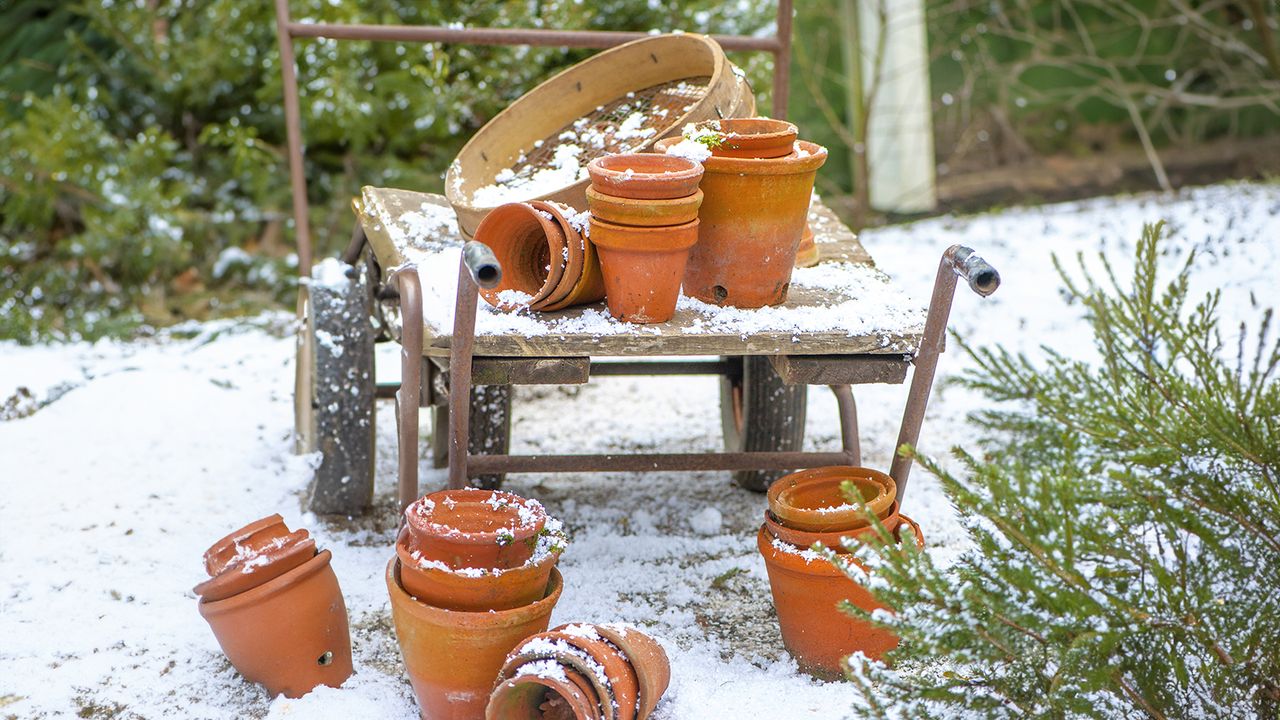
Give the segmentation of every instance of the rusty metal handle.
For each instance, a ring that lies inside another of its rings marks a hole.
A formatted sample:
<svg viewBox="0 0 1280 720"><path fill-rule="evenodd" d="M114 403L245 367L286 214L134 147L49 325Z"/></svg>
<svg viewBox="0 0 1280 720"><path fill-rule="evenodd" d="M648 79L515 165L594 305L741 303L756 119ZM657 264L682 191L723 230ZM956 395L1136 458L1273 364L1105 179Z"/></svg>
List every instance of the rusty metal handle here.
<svg viewBox="0 0 1280 720"><path fill-rule="evenodd" d="M498 285L502 277L502 268L493 251L485 244L475 241L469 241L464 245L462 253L463 264L469 273L473 282L481 288L490 289Z"/></svg>
<svg viewBox="0 0 1280 720"><path fill-rule="evenodd" d="M997 290L1001 283L1001 278L999 272L970 248L962 245L953 245L946 251L945 256L958 276L966 280L972 290L979 295L985 297L989 296Z"/></svg>

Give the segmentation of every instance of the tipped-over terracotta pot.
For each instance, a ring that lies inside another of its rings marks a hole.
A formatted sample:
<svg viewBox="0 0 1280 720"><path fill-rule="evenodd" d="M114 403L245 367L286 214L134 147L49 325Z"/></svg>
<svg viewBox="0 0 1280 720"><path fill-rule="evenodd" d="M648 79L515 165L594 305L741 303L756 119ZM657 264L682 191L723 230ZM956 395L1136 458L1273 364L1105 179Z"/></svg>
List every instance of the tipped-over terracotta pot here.
<svg viewBox="0 0 1280 720"><path fill-rule="evenodd" d="M551 576L564 546L552 543L521 566L506 570L460 571L451 569L439 563L420 564L409 548L407 529L402 531L396 545L397 555L401 563L400 570L402 587L413 597L427 604L444 609L476 612L513 609L536 601L545 595Z"/></svg>
<svg viewBox="0 0 1280 720"><path fill-rule="evenodd" d="M772 512L765 510L765 524L771 535L785 542L804 549L810 548L819 543L828 548L840 552L847 552L843 538L855 538L872 537L877 533L874 525L864 523L861 527L820 532L798 530L781 523ZM890 534L896 531L901 522L901 517L898 511L898 505L895 501L880 519L881 523Z"/></svg>
<svg viewBox="0 0 1280 720"><path fill-rule="evenodd" d="M834 678L844 675L843 660L858 650L876 660L898 645L898 638L890 631L852 617L840 610L838 604L845 600L864 610L887 609L876 601L871 593L818 553L801 549L776 539L762 525L757 536L758 549L764 558L784 645L804 671L819 677ZM913 540L923 547L923 538L917 523L903 515L897 536L900 542ZM851 563L858 562L845 554Z"/></svg>
<svg viewBox="0 0 1280 720"><path fill-rule="evenodd" d="M547 629L551 613L561 594L563 583L560 573L554 570L545 596L536 602L510 610L489 612L461 612L437 608L415 600L407 594L400 583L399 560L394 557L388 562L386 581L391 600L392 617L405 666L423 716L432 720L471 720L484 717L485 707L507 655L523 640Z"/></svg>
<svg viewBox="0 0 1280 720"><path fill-rule="evenodd" d="M255 554L247 556L242 560L228 564L215 576L195 586L192 590L206 602L213 602L227 598L250 589L282 575L317 555L315 542L304 529L283 537L283 544L272 544Z"/></svg>
<svg viewBox="0 0 1280 720"><path fill-rule="evenodd" d="M668 657L660 643L649 635L633 627L621 624L609 623L594 626L597 632L621 650L631 663L637 674L640 687L636 720L646 720L656 707L670 683L670 665Z"/></svg>
<svg viewBox="0 0 1280 720"><path fill-rule="evenodd" d="M340 686L352 673L351 647L345 603L336 577L330 565L331 553L325 549L303 564L267 582L223 600L199 603L198 609L212 629L219 644L232 664L246 679L263 685L272 696L279 694L292 698L300 697L319 685Z"/></svg>
<svg viewBox="0 0 1280 720"><path fill-rule="evenodd" d="M480 295L491 305L505 309L519 307L522 303L505 303L500 295L511 290L529 296L525 302L531 309L539 310L557 287L563 274L567 250L565 234L554 216L527 203L509 203L495 208L482 220L475 233L475 239L491 248L502 267L502 277L498 285L492 288L480 288Z"/></svg>
<svg viewBox="0 0 1280 720"><path fill-rule="evenodd" d="M736 118L704 121L695 125L699 129L711 130L720 134L720 144L709 147L713 156L735 158L774 158L783 157L793 152L799 129L793 124L785 121L762 117L750 118Z"/></svg>
<svg viewBox="0 0 1280 720"><path fill-rule="evenodd" d="M211 545L204 554L205 570L210 577L216 576L239 556L262 548L290 534L280 514L273 514L248 524L228 534Z"/></svg>
<svg viewBox="0 0 1280 720"><path fill-rule="evenodd" d="M547 517L540 503L507 492L466 488L432 493L415 501L405 511L408 550L418 559L439 562L453 569L507 569L520 567L532 556L538 536L545 526Z"/></svg>
<svg viewBox="0 0 1280 720"><path fill-rule="evenodd" d="M842 489L845 482L851 483L860 494L867 510L883 518L893 504L896 496L896 483L888 474L867 468L848 466L830 466L799 471L781 477L770 486L767 493L769 508L779 522L792 529L811 532L826 532L853 529L866 526L869 522L862 507L846 497Z"/></svg>
<svg viewBox="0 0 1280 720"><path fill-rule="evenodd" d="M683 283L685 294L715 305L754 308L780 304L786 300L799 244L804 229L817 170L823 165L828 155L824 147L797 140L798 151L780 158L762 159L712 157L703 161L706 171L700 186L705 196L699 212L699 240L690 253ZM680 141L678 137L661 140L657 145L661 152Z"/></svg>
<svg viewBox="0 0 1280 720"><path fill-rule="evenodd" d="M704 172L702 165L686 158L650 153L632 153L596 157L587 166L592 185L598 193L625 198L657 200L687 197L695 193Z"/></svg>
<svg viewBox="0 0 1280 720"><path fill-rule="evenodd" d="M674 314L690 249L699 241L699 220L682 225L663 227L640 227L616 225L593 217L591 221L591 238L599 253L604 277L607 304L611 315L620 320L637 323L656 323L668 321Z"/></svg>
<svg viewBox="0 0 1280 720"><path fill-rule="evenodd" d="M564 671L560 665L550 659L539 663L530 663L522 666L516 676L508 680L501 681L490 696L485 711L485 720L601 720L600 707L595 697L595 691L580 673Z"/></svg>
<svg viewBox="0 0 1280 720"><path fill-rule="evenodd" d="M703 199L703 193L699 190L688 196L679 198L660 200L640 200L612 196L601 193L590 187L586 191L588 204L592 217L615 224L647 227L681 225L697 219L698 211Z"/></svg>
<svg viewBox="0 0 1280 720"><path fill-rule="evenodd" d="M545 312L554 311L582 304L596 302L604 298L604 287L598 257L593 246L584 234L587 230L586 222L576 210L562 203L555 202L531 201L530 205L551 214L560 225L566 239L567 251L565 267L558 286L555 290L538 309Z"/></svg>

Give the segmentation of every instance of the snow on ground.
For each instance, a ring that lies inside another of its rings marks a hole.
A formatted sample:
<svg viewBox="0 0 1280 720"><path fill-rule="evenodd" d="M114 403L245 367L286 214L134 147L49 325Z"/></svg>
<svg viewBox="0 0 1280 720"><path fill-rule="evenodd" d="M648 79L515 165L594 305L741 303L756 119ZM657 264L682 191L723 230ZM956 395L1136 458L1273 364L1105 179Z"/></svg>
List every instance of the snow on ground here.
<svg viewBox="0 0 1280 720"><path fill-rule="evenodd" d="M253 321L180 327L148 341L29 347L0 343L0 403L27 387L30 400L0 430L0 717L409 719L417 715L392 634L383 571L394 541L394 420L387 405L380 408L378 509L365 518L330 521L301 512L299 501L314 459L291 454L293 348L288 317L266 316ZM665 640L673 662L673 685L656 716L661 720L737 717L836 718L847 716L855 691L844 683L819 683L799 674L780 646L762 562L753 548L764 497L736 489L725 473L639 475L518 476L507 487L542 501L572 530L574 542L561 560L567 587L551 622L623 620L643 625ZM869 231L863 240L884 270L925 299L942 249L958 241L973 246L1003 272L1004 286L986 301L962 290L953 310L952 326L968 339L1032 350L1041 343L1069 353L1090 353L1077 309L1060 304L1050 253L1113 251L1121 278L1143 221L1170 219L1175 248L1200 248L1197 289L1223 288L1225 314L1242 316L1252 301L1275 305L1275 269L1280 266L1280 186L1237 184L1194 190L1180 195L1106 199L960 218L942 218ZM332 551L351 617L357 672L341 690L321 689L298 701L273 700L235 674L197 613L191 587L202 579L203 548L233 528L274 511L294 526L308 527ZM585 452L651 449L673 452L715 449L720 440L715 379L613 377L580 387L519 388L514 427L515 451ZM965 547L952 511L933 480L917 471L903 509L922 524L932 552L945 560ZM906 391L901 385L858 388L866 460L870 466L886 467ZM933 397L921 448L936 455L970 439L964 417L980 400L944 386ZM826 389L813 388L807 424L810 447L836 448L835 404ZM444 478L430 467L424 429L424 483L434 489ZM941 361L943 376L965 364L954 351Z"/></svg>

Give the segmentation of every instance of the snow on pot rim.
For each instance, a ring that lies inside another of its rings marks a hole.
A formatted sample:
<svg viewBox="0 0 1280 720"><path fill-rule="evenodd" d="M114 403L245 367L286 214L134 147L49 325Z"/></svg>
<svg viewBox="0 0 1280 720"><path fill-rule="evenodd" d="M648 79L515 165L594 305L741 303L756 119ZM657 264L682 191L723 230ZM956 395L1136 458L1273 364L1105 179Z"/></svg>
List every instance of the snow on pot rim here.
<svg viewBox="0 0 1280 720"><path fill-rule="evenodd" d="M781 524L796 530L812 532L846 531L865 526L868 522L862 506L884 520L894 504L897 490L895 481L885 473L868 468L849 466L828 466L798 471L784 476L773 483L767 492L768 508ZM863 504L850 501L843 492L845 482L851 483L861 495Z"/></svg>
<svg viewBox="0 0 1280 720"><path fill-rule="evenodd" d="M752 158L720 157L712 155L701 161L707 173L758 175L786 175L816 172L826 161L828 154L826 147L804 140L796 140L793 144L791 152L784 156L772 158ZM690 142L681 137L673 137L658 141L654 146L657 152L666 154L682 142Z"/></svg>
<svg viewBox="0 0 1280 720"><path fill-rule="evenodd" d="M695 125L695 130L714 132L718 143L709 148L714 157L752 158L774 158L786 156L792 153L798 136L798 127L788 121L762 117L750 118L731 118L704 121Z"/></svg>
<svg viewBox="0 0 1280 720"><path fill-rule="evenodd" d="M316 542L305 529L293 533L250 557L227 564L217 575L196 585L193 590L203 601L212 602L224 599L243 592L270 581L305 563L317 554Z"/></svg>
<svg viewBox="0 0 1280 720"><path fill-rule="evenodd" d="M542 505L536 501L503 491L465 488L435 492L418 499L405 510L406 525L410 536L410 548L429 560L439 561L453 568L478 567L504 569L522 566L534 554L537 537L546 526L548 518Z"/></svg>
<svg viewBox="0 0 1280 720"><path fill-rule="evenodd" d="M786 543L802 548L809 548L819 543L828 548L839 553L847 553L849 548L861 538L872 536L876 532L874 524L866 523L858 527L816 532L795 529L784 524L770 511L765 510L765 523L772 536ZM883 517L878 519L888 532L895 533L902 521L896 500Z"/></svg>
<svg viewBox="0 0 1280 720"><path fill-rule="evenodd" d="M275 513L248 524L228 534L211 545L205 552L203 557L207 574L212 577L217 575L241 553L245 547L252 547L264 544L272 540L290 534L281 515Z"/></svg>
<svg viewBox="0 0 1280 720"><path fill-rule="evenodd" d="M593 159L587 167L591 180L591 187L602 194L639 200L666 200L689 197L697 191L704 169L700 163L679 156L654 153L630 153L604 156Z"/></svg>
<svg viewBox="0 0 1280 720"><path fill-rule="evenodd" d="M563 632L551 631L533 635L521 642L507 657L498 675L498 683L515 677L520 667L532 662L551 660L584 677L594 689L602 720L624 720L618 716L619 705L606 664L598 654L598 649L588 649L588 643L575 643L573 636ZM625 663L625 657L615 648L618 655ZM630 713L636 712L633 706Z"/></svg>

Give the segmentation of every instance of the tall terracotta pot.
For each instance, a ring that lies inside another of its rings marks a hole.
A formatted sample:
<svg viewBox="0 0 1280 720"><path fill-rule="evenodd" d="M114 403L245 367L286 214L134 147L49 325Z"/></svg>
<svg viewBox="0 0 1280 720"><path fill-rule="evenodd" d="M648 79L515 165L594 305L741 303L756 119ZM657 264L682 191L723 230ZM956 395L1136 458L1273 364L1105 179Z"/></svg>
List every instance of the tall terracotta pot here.
<svg viewBox="0 0 1280 720"><path fill-rule="evenodd" d="M681 281L691 249L699 242L699 220L675 226L649 227L615 225L592 217L590 237L599 252L606 292L606 300L610 314L620 320L637 323L655 323L668 321L674 314L680 291Z"/></svg>
<svg viewBox="0 0 1280 720"><path fill-rule="evenodd" d="M222 600L200 603L198 607L231 663L246 679L264 685L270 695L282 694L292 698L300 697L318 685L339 686L353 673L347 612L339 584L330 564L331 553L325 549L303 564L258 586Z"/></svg>
<svg viewBox="0 0 1280 720"><path fill-rule="evenodd" d="M699 241L690 254L683 281L685 294L715 305L754 308L780 304L786 300L800 240L804 229L817 170L826 162L827 149L809 142L797 141L799 150L783 157L767 159L712 157L704 161L705 172L700 185L705 197L699 211ZM681 138L671 138L658 142L660 152L679 142Z"/></svg>
<svg viewBox="0 0 1280 720"><path fill-rule="evenodd" d="M507 654L526 638L547 630L551 613L562 592L563 580L558 570L554 571L545 596L536 602L510 610L489 612L464 612L441 609L415 600L401 586L397 557L388 562L386 581L391 601L392 617L405 666L423 717L432 720L477 720L484 717L485 707Z"/></svg>
<svg viewBox="0 0 1280 720"><path fill-rule="evenodd" d="M852 580L833 564L813 551L803 551L773 538L763 525L757 536L758 549L764 558L784 645L804 671L819 677L834 678L843 676L843 660L858 650L869 657L878 659L898 644L898 637L892 632L852 617L839 610L838 605L843 599L864 610L886 609L866 589ZM902 540L913 540L923 547L923 538L917 523L902 515L903 526L910 529L898 531Z"/></svg>

